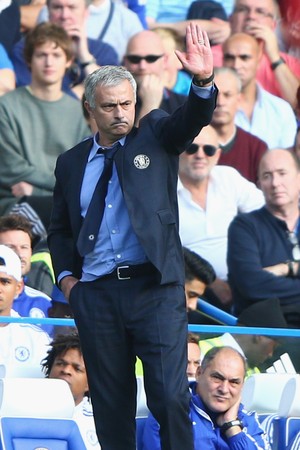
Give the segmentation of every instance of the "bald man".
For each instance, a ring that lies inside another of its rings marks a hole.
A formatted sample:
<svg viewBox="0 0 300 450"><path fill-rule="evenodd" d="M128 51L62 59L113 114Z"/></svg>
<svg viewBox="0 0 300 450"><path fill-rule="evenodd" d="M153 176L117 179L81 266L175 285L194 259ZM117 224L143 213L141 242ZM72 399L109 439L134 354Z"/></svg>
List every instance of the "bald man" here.
<svg viewBox="0 0 300 450"><path fill-rule="evenodd" d="M267 149L266 143L252 134L235 125L235 117L240 104L242 84L240 79L235 70L225 67L215 68L215 80L219 90L216 107L213 114L211 124L218 134L222 153L220 158L218 164L231 166L238 170L245 178L255 183L257 182L257 177L258 167L261 157Z"/></svg>
<svg viewBox="0 0 300 450"><path fill-rule="evenodd" d="M166 88L164 84L164 73L167 63L167 56L164 52L164 46L161 36L154 32L147 29L136 34L129 40L124 58L124 65L133 75L138 85L136 111L136 125L141 118L153 109L160 108L169 113L174 112L179 106L185 102L186 96L178 94Z"/></svg>
<svg viewBox="0 0 300 450"><path fill-rule="evenodd" d="M290 105L284 100L271 94L261 87L256 80L256 75L262 55L262 49L255 38L245 33L239 33L231 36L227 39L223 45L224 57L224 66L234 69L237 73L241 81L242 87L241 96L238 109L235 120L236 125L253 134L267 143L269 148L288 148L293 146L296 133L297 125L295 115Z"/></svg>
<svg viewBox="0 0 300 450"><path fill-rule="evenodd" d="M261 207L264 203L263 195L255 185L242 177L236 169L226 166L216 166L221 153L218 135L212 126L206 126L194 140L193 144L180 156L178 188L177 192L179 208L180 237L183 245L196 253L210 262L216 272L217 278L210 286L216 296L216 306L229 310L231 303L231 295L227 280L227 267L226 263L227 243L227 233L228 227L234 217L240 212L247 212Z"/></svg>
<svg viewBox="0 0 300 450"><path fill-rule="evenodd" d="M296 96L299 85L300 77L300 60L280 50L275 32L276 26L278 22L278 6L276 0L235 0L234 10L230 17L231 33L233 34L243 32L253 36L258 41L263 53L256 76L260 84L269 92L282 98L289 102L293 109L296 107ZM213 48L215 66L222 65L222 45L215 45Z"/></svg>
<svg viewBox="0 0 300 450"><path fill-rule="evenodd" d="M234 219L229 228L228 239L228 258L229 280L232 290L236 314L255 302L270 298L279 298L282 311L289 326L300 328L300 283L299 214L300 172L299 160L291 151L283 149L275 149L268 152L262 157L259 169L258 179L265 198L266 204L263 208L246 214L241 214Z"/></svg>

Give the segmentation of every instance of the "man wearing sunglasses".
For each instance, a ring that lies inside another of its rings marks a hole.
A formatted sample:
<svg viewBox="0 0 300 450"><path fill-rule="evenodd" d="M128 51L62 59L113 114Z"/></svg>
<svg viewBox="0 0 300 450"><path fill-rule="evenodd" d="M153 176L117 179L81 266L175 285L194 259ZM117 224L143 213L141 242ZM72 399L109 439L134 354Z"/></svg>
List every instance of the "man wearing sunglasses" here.
<svg viewBox="0 0 300 450"><path fill-rule="evenodd" d="M233 218L240 212L247 212L261 207L264 203L263 195L257 187L239 174L234 168L226 166L216 166L221 153L216 131L210 126L206 126L194 140L190 147L180 156L178 190L180 234L183 245L201 256L211 263L216 272L217 278L210 286L211 290L209 301L213 293L216 297L216 306L229 310L231 303L231 293L227 281L227 267L226 263L227 241L227 229ZM207 290L205 295L209 295Z"/></svg>
<svg viewBox="0 0 300 450"><path fill-rule="evenodd" d="M279 298L282 311L289 326L300 328L300 260L299 237L300 230L299 221L300 163L295 154L288 150L280 149L274 149L267 152L262 158L259 168L258 179L266 201L266 206L253 212L236 217L229 228L228 241L228 257L229 281L232 289L235 308L237 314L253 303L268 298Z"/></svg>
<svg viewBox="0 0 300 450"><path fill-rule="evenodd" d="M153 109L159 108L169 113L174 112L179 106L185 102L186 96L174 92L166 88L166 84L164 80L167 56L164 53L164 46L161 37L153 31L145 30L136 34L129 40L126 53L124 60L125 67L131 72L137 83L138 88L137 92L136 115L136 124L145 115Z"/></svg>

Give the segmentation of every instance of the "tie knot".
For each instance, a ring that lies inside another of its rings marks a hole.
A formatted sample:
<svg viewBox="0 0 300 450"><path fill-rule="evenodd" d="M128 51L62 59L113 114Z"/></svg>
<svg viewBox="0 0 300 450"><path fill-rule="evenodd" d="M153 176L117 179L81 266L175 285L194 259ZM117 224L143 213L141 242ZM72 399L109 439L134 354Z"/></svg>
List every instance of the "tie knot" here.
<svg viewBox="0 0 300 450"><path fill-rule="evenodd" d="M112 147L99 147L97 151L97 154L102 154L106 157L104 158L113 158L114 155L120 146L119 142Z"/></svg>

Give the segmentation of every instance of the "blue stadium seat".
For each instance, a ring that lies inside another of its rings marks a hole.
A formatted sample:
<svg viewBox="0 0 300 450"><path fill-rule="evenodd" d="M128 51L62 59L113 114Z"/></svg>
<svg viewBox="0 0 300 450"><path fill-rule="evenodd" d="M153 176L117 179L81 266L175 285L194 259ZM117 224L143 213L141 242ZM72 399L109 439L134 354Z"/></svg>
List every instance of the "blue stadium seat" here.
<svg viewBox="0 0 300 450"><path fill-rule="evenodd" d="M8 378L0 379L0 450L79 450L87 450L77 425L73 418L75 407L73 396L67 383L63 380L43 378Z"/></svg>
<svg viewBox="0 0 300 450"><path fill-rule="evenodd" d="M86 448L77 425L72 419L49 419L29 418L3 417L0 420L0 450L31 450L35 449L52 450L86 450Z"/></svg>
<svg viewBox="0 0 300 450"><path fill-rule="evenodd" d="M289 417L287 418L281 417L274 421L273 428L273 450L299 450L300 448L299 440L298 440L300 432L300 417Z"/></svg>

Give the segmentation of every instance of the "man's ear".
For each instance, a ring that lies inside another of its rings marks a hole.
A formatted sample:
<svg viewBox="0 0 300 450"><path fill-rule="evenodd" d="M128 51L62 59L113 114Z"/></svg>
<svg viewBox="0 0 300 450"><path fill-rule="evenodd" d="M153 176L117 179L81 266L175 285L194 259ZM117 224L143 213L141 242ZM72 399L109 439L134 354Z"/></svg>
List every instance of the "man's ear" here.
<svg viewBox="0 0 300 450"><path fill-rule="evenodd" d="M66 70L70 68L73 62L73 58L72 58L66 62Z"/></svg>
<svg viewBox="0 0 300 450"><path fill-rule="evenodd" d="M91 117L94 117L93 109L92 109L89 104L85 99L84 104L84 106L88 112Z"/></svg>
<svg viewBox="0 0 300 450"><path fill-rule="evenodd" d="M199 379L202 373L202 369L200 364L197 368L195 376L196 381L198 382Z"/></svg>

